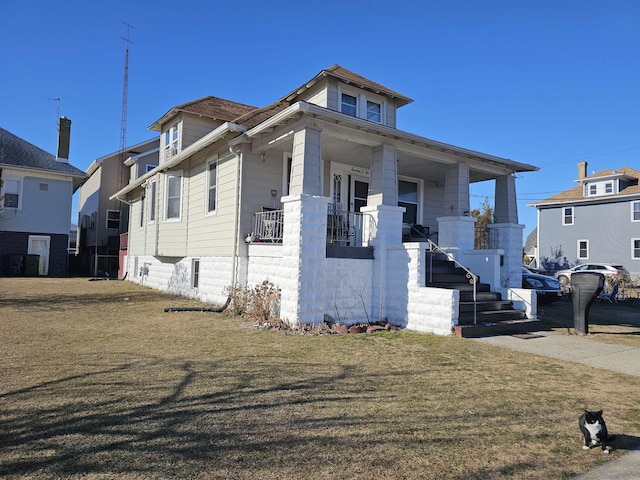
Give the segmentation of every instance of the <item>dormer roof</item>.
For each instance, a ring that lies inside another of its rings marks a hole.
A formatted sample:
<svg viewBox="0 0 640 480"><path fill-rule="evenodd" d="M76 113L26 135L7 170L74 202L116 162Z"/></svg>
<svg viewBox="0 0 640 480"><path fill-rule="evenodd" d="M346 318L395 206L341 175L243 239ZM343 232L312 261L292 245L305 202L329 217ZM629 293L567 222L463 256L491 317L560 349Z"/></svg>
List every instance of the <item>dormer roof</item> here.
<svg viewBox="0 0 640 480"><path fill-rule="evenodd" d="M212 96L207 96L202 98L185 103L172 108L164 115L150 126L147 128L150 130L161 131L162 126L178 115L183 112L224 122L230 121L257 109L257 107L235 102Z"/></svg>
<svg viewBox="0 0 640 480"><path fill-rule="evenodd" d="M322 79L328 76L333 77L344 83L351 84L374 93L395 99L398 107L411 103L412 99L370 80L339 65L335 64L330 67L323 70L310 80L280 99L279 102L286 102L290 103L295 102L298 97Z"/></svg>

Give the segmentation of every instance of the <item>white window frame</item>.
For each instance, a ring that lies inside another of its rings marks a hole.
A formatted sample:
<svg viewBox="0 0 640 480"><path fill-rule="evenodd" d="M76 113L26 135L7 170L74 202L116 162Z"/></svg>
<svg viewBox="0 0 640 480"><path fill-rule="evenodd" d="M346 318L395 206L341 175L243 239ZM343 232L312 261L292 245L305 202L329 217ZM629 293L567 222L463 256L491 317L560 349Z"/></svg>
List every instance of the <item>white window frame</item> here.
<svg viewBox="0 0 640 480"><path fill-rule="evenodd" d="M145 209L146 198L143 196L140 200L140 213L139 228L143 228L144 227L144 223Z"/></svg>
<svg viewBox="0 0 640 480"><path fill-rule="evenodd" d="M577 242L577 253L576 255L579 260L582 260L589 259L589 240L587 239L578 239ZM583 241L585 245L586 255L584 256L581 255L581 244Z"/></svg>
<svg viewBox="0 0 640 480"><path fill-rule="evenodd" d="M109 209L107 209L105 215L105 228L108 229L118 229L119 231L120 225L121 216L119 210ZM110 221L115 221L114 219L110 219L110 213L116 213L117 215L117 226L109 226Z"/></svg>
<svg viewBox="0 0 640 480"><path fill-rule="evenodd" d="M200 269L200 259L198 258L193 258L191 264L191 288L196 289L198 289L199 285Z"/></svg>
<svg viewBox="0 0 640 480"><path fill-rule="evenodd" d="M183 176L182 171L174 171L166 173L165 178L164 212L164 220L169 222L176 221L181 221L182 206L183 188ZM172 198L169 197L170 187L169 187L171 180L177 178L179 181L179 196ZM177 217L169 217L169 206L170 200L173 200L174 198L178 198L178 213Z"/></svg>
<svg viewBox="0 0 640 480"><path fill-rule="evenodd" d="M591 184L587 186L589 190L588 193L589 196L595 196L597 195L598 189L596 184Z"/></svg>
<svg viewBox="0 0 640 480"><path fill-rule="evenodd" d="M380 98L372 94L368 95L358 90L347 87L339 86L338 91L338 110L343 114L370 121L379 124L386 125L387 102L384 98ZM355 111L355 115L345 112L343 108L345 105L343 101L343 94L356 99ZM380 105L380 116L379 120L375 120L369 119L368 108L370 103Z"/></svg>
<svg viewBox="0 0 640 480"><path fill-rule="evenodd" d="M640 222L640 201L632 201L630 204L630 214L631 222ZM639 214L638 215L637 218L635 218L635 213ZM637 211L636 209L635 207L637 207Z"/></svg>
<svg viewBox="0 0 640 480"><path fill-rule="evenodd" d="M170 126L164 133L164 147L166 152L172 149L177 153L179 151L180 137L180 131L179 127L181 122L177 122Z"/></svg>
<svg viewBox="0 0 640 480"><path fill-rule="evenodd" d="M2 178L2 187L0 190L0 209L4 208L8 208L18 210L22 210L23 188L23 178L15 177L11 176L7 176ZM17 191L18 199L17 206L5 206L5 199L7 186L7 182L17 182L18 186Z"/></svg>
<svg viewBox="0 0 640 480"><path fill-rule="evenodd" d="M383 107L380 102L376 102L370 99L366 99L366 119L373 122L382 124L383 111ZM373 113L370 109L370 105L378 105L378 111ZM377 119L372 117L372 112L374 116L377 115Z"/></svg>
<svg viewBox="0 0 640 480"><path fill-rule="evenodd" d="M631 258L634 260L640 260L640 238L632 238L631 241ZM638 247L634 246L637 241L638 243Z"/></svg>
<svg viewBox="0 0 640 480"><path fill-rule="evenodd" d="M207 163L206 178L205 212L206 215L215 215L218 208L218 181L219 177L218 170L218 158L217 156ZM212 173L211 169L215 165L215 173L214 183L212 186L211 179ZM211 204L211 197L213 196L214 206L213 210L210 208Z"/></svg>
<svg viewBox="0 0 640 480"><path fill-rule="evenodd" d="M422 224L423 212L422 210L423 206L423 180L411 177L402 176L398 176L397 182L403 181L408 183L412 183L416 184L417 194L416 222L416 224ZM399 190L398 188L398 206L400 206ZM414 203L412 202L402 202L405 203Z"/></svg>
<svg viewBox="0 0 640 480"><path fill-rule="evenodd" d="M288 196L290 188L291 181L292 161L293 156L291 152L283 152L283 170L282 187L281 191L283 196Z"/></svg>
<svg viewBox="0 0 640 480"><path fill-rule="evenodd" d="M350 93L344 92L340 92L340 112L347 115L354 117L358 117L358 96ZM353 105L344 101L345 96L351 98L355 99L355 105ZM350 112L353 108L353 114ZM345 109L349 110L348 113Z"/></svg>
<svg viewBox="0 0 640 480"><path fill-rule="evenodd" d="M604 194L613 194L614 192L614 187L613 182L606 182L604 185Z"/></svg>
<svg viewBox="0 0 640 480"><path fill-rule="evenodd" d="M149 191L147 195L148 201L148 216L147 214L148 223L156 223L157 199L157 181L155 178L148 183L148 189Z"/></svg>
<svg viewBox="0 0 640 480"><path fill-rule="evenodd" d="M561 211L562 219L562 225L565 226L570 226L575 224L575 211L574 207L562 207ZM570 209L571 212L570 217L571 222L567 222L567 216L564 211L568 209Z"/></svg>

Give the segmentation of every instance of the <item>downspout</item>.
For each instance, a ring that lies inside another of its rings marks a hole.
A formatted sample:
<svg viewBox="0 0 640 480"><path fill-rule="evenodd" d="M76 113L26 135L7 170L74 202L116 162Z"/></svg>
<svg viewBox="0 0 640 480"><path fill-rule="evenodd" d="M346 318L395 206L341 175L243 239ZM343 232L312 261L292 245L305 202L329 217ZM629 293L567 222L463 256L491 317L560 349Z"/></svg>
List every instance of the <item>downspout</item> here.
<svg viewBox="0 0 640 480"><path fill-rule="evenodd" d="M237 280L237 268L238 246L239 232L240 224L239 217L241 209L241 164L243 159L242 150L242 146L235 151L234 150L235 145L229 147L229 151L236 156L236 176L235 189L236 207L234 210L234 230L232 254L231 288L235 287Z"/></svg>

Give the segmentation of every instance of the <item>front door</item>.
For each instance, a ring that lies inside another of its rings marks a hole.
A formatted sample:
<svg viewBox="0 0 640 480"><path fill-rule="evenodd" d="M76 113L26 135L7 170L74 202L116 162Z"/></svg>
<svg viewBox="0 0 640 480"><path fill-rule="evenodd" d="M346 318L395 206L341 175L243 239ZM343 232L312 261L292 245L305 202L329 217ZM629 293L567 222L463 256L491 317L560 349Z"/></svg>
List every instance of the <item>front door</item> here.
<svg viewBox="0 0 640 480"><path fill-rule="evenodd" d="M349 210L352 212L360 212L361 208L362 207L367 205L367 197L368 195L369 179L355 175L351 175L350 196L350 206Z"/></svg>
<svg viewBox="0 0 640 480"><path fill-rule="evenodd" d="M39 275L43 276L48 274L49 257L50 247L50 236L29 236L28 243L28 254L39 255L38 272Z"/></svg>

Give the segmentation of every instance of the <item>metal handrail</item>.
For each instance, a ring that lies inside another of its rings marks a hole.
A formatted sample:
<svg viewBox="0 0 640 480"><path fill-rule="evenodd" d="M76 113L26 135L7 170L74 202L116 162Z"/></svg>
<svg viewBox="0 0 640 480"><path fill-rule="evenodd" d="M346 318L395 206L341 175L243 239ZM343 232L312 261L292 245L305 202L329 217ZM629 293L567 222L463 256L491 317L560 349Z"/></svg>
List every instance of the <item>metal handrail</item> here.
<svg viewBox="0 0 640 480"><path fill-rule="evenodd" d="M331 244L352 247L359 247L363 246L366 239L371 238L372 234L376 227L375 218L369 214L358 212L353 212L341 211L335 210L330 204L327 215L327 244ZM365 223L364 217L366 214L369 222ZM367 235L365 235L365 226L368 226L368 230Z"/></svg>
<svg viewBox="0 0 640 480"><path fill-rule="evenodd" d="M452 255L441 248L434 242L429 239L425 239L429 245L429 251L443 254L458 267L463 269L466 273L465 274L470 283L473 287L473 301L474 309L473 311L474 325L477 325L477 285L479 277L474 274L467 268L455 259ZM431 255L429 259L429 276L430 274L429 282L433 284L433 255Z"/></svg>

